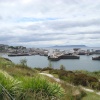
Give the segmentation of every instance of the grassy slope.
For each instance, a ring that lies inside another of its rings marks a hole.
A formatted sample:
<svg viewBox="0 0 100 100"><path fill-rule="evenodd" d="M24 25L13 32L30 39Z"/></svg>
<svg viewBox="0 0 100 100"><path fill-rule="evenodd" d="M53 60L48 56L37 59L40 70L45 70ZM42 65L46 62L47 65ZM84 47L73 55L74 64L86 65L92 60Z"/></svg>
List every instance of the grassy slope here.
<svg viewBox="0 0 100 100"><path fill-rule="evenodd" d="M14 98L15 96L16 100L43 100L41 99L46 100L50 100L55 97L55 98L54 100L58 100L56 98L58 98L60 98L62 95L64 91L63 90L60 85L54 82L55 83L52 83L47 79L44 77L40 76L36 70L28 67L29 66L21 65L22 64L16 65L12 63L12 62L2 58L0 58L0 81L1 85L7 89L8 93L10 93ZM1 86L0 88L0 98L1 98L0 100L5 100L5 96L6 98L7 96L7 100L8 100L9 96L9 95L6 96L5 91L4 92ZM16 84L17 80L19 84L20 83L18 88L16 88ZM15 93L15 91L19 90L20 88L21 86L21 90L20 91Z"/></svg>
<svg viewBox="0 0 100 100"><path fill-rule="evenodd" d="M97 72L88 72L88 71L84 71L83 69L82 71L74 71L73 73L72 71L67 71L65 72L65 70L64 71L62 71L62 75L61 76L64 76L64 73L66 73L67 74L67 76L65 76L65 81L67 81L70 82L67 78L69 77L71 81L72 78L71 77L73 74L80 74L78 76L80 76L82 74L83 76L86 76L85 78L87 79L89 79L89 78L92 79L92 77L94 77L93 79L95 79L96 78L99 79L100 78L100 71ZM38 70L42 71L42 72L46 72L51 74L58 78L59 77L59 74L61 72L61 69L59 73L59 70L58 69L49 68L47 67L47 68L43 68L44 69L36 68ZM86 100L95 100L96 99L96 100L99 100L100 96L99 95L96 95L96 93L89 93L89 92L86 92L87 95L85 95L83 100L87 99ZM79 77L79 79L77 80L77 82L80 82L80 80L84 79L84 77ZM89 99L89 96L91 98L91 94L93 99ZM89 88L93 88L89 86L85 86ZM67 88L70 92L71 88L70 89ZM68 96L68 92L67 92L67 96ZM63 79L64 80L64 79ZM66 80L67 79L67 80ZM85 80L84 80L85 81ZM72 82L71 82L72 83ZM80 99L81 100L81 99Z"/></svg>
<svg viewBox="0 0 100 100"><path fill-rule="evenodd" d="M22 76L22 78L25 77L30 78L35 76L38 72L37 70L33 69L30 68L26 66L27 67L20 65L16 65L9 61L2 58L0 58L0 69L6 71L7 73L15 78L20 79L18 78ZM62 100L66 100L67 97L67 100L76 100L78 99L75 99L72 95L78 88L77 87L75 88L68 86L65 84L61 84L61 85L65 90L65 94L62 99ZM100 96L96 95L97 94L93 93L86 92L87 96L86 94L82 99L82 96L79 100L99 100ZM49 82L55 83L55 81L51 79L47 78L44 79L51 81ZM83 93L82 91L81 93ZM80 92L80 89L79 90Z"/></svg>
<svg viewBox="0 0 100 100"><path fill-rule="evenodd" d="M86 96L81 99L83 100L100 100L100 96L94 93L86 92L87 95Z"/></svg>
<svg viewBox="0 0 100 100"><path fill-rule="evenodd" d="M1 58L0 59L0 69L4 70L5 71L12 76L16 77L15 76L17 77L22 75L23 76L34 76L34 73L35 75L37 71L33 69L26 66L23 66L19 64L20 65L15 65L15 64L5 59Z"/></svg>

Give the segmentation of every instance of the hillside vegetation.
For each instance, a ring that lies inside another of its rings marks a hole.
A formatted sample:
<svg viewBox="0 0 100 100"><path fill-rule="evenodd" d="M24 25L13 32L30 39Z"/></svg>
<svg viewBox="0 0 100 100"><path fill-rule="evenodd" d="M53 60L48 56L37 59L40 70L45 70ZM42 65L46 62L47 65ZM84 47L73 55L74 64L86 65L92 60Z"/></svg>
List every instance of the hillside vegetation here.
<svg viewBox="0 0 100 100"><path fill-rule="evenodd" d="M91 89L100 90L100 71L93 72L83 71L84 70L76 71L71 71L65 70L65 68L62 64L61 67L59 69L55 69L51 67L43 68L35 68L41 72L46 71L51 74L55 75L56 76L60 79L74 85L80 85L91 88Z"/></svg>
<svg viewBox="0 0 100 100"><path fill-rule="evenodd" d="M97 85L98 87L90 86L92 84L100 84L97 78L98 73L91 74L94 76L89 75L84 72L77 71L77 72L66 71L63 67L60 69L55 69L48 67L43 69L39 68L31 69L33 68L28 67L26 62L25 60L21 60L21 63L16 65L17 64L12 63L9 59L4 58L0 58L0 100L88 100L90 94L86 92L85 92L77 85L89 86L92 88L98 90L100 90L99 89L99 85ZM38 74L42 71L43 72L48 72L58 77L63 81L61 82L57 82L51 78ZM67 85L67 83L73 84L76 85L75 87ZM99 100L99 96L94 95L95 98ZM91 84L85 82L87 79ZM85 79L83 80L81 79L84 75ZM80 80L81 80L80 83L76 82ZM77 76L77 80L76 78L75 76ZM78 76L79 74L80 76L80 77ZM92 83L93 82L95 83Z"/></svg>

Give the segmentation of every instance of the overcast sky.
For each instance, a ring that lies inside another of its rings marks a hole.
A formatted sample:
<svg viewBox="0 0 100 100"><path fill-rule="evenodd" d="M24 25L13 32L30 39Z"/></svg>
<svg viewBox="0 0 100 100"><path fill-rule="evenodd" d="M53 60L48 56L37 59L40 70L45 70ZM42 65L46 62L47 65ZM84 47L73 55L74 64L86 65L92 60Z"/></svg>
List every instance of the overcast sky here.
<svg viewBox="0 0 100 100"><path fill-rule="evenodd" d="M82 45L93 46L97 47L100 46L100 0L0 0L0 44L17 45L21 45L29 47L39 46L43 46L62 45Z"/></svg>

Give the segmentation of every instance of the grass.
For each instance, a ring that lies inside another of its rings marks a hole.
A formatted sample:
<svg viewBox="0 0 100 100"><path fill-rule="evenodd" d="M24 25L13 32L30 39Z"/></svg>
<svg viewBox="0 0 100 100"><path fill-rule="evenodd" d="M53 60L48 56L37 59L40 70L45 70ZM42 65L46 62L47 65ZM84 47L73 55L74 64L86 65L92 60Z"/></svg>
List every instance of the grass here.
<svg viewBox="0 0 100 100"><path fill-rule="evenodd" d="M25 66L21 64L15 64L10 61L7 60L3 58L0 58L0 69L5 71L10 75L14 77L26 76L33 77L36 72L37 74L37 71L36 70L29 67L25 65Z"/></svg>
<svg viewBox="0 0 100 100"><path fill-rule="evenodd" d="M21 88L21 81L19 81L16 79L13 78L12 76L9 75L8 73L6 73L5 71L0 70L0 100L4 100L12 97L12 98L16 98L19 97L19 94L22 88ZM5 97L6 97L6 98ZM5 99L4 98L5 98Z"/></svg>
<svg viewBox="0 0 100 100"><path fill-rule="evenodd" d="M81 100L82 97L85 96L85 93L80 87L76 86L74 87L68 84L66 83L68 82L63 81L61 82L59 82L59 83L64 90L65 92L63 96L60 100ZM49 77L45 76L50 82L55 83L56 82L57 83L55 80Z"/></svg>
<svg viewBox="0 0 100 100"><path fill-rule="evenodd" d="M47 97L51 100L52 100L53 97L58 98L60 98L63 94L64 92L62 87L61 89L61 86L59 84L55 83L51 83L51 82L46 80L45 78L38 75L36 77L28 78L29 77L25 78L27 77L23 77L20 79L24 82L23 83L22 82L25 94L27 94L27 97L25 98L29 98L33 97L31 98L35 97L33 98L38 98L38 95L33 96L35 95L31 96L30 95L30 93L34 93L33 94L35 93L40 95L40 92L42 97L46 97L47 99Z"/></svg>
<svg viewBox="0 0 100 100"><path fill-rule="evenodd" d="M99 100L100 98L100 96L94 93L86 92L86 96L81 99L82 100Z"/></svg>
<svg viewBox="0 0 100 100"><path fill-rule="evenodd" d="M96 90L100 90L100 85L99 78L93 76L89 74L83 73L85 72L75 71L70 71L58 69L53 69L52 67L52 70L49 70L49 73L53 75L54 74L56 74L57 77L57 74L59 78L67 82L72 83L75 85L80 85L88 87Z"/></svg>
<svg viewBox="0 0 100 100"><path fill-rule="evenodd" d="M6 71L12 76L17 77L24 76L28 76L33 77L36 72L35 70L30 68L24 67L21 65L15 65L14 67L6 68L5 67L5 71Z"/></svg>
<svg viewBox="0 0 100 100"><path fill-rule="evenodd" d="M0 100L4 100L5 96L7 100L9 98L13 97L11 98L16 98L18 100L33 100L34 97L34 100L52 100L52 99L56 100L60 99L63 95L64 93L64 89L57 83L52 83L49 81L48 81L43 77L38 75L35 77L22 76L18 78L18 76L16 79L11 76L7 73L3 71L0 70L0 82L1 84L4 88L1 87L0 90ZM3 90L5 89L6 91Z"/></svg>
<svg viewBox="0 0 100 100"><path fill-rule="evenodd" d="M62 97L64 93L64 89L57 83L53 83L46 79L45 77L38 75L37 71L34 69L30 68L27 66L23 64L16 65L12 63L13 62L7 60L3 58L0 58L0 81L1 85L0 90L0 100L7 100L5 99L9 100L11 97L16 99L17 100L50 100L54 99L52 100L57 100L61 98ZM6 91L3 90L5 89Z"/></svg>
<svg viewBox="0 0 100 100"><path fill-rule="evenodd" d="M73 71L77 73L82 73L87 75L95 77L99 79L100 79L100 71L88 72L90 71L82 70L75 70L77 71Z"/></svg>
<svg viewBox="0 0 100 100"><path fill-rule="evenodd" d="M55 70L51 70L54 68L48 68L48 67L43 69L39 68L37 68L33 69L28 67L27 64L22 64L22 63L17 65L6 59L2 58L0 58L0 84L3 86L0 86L0 100L8 100L12 97L11 96L17 100L99 100L100 96L99 96L94 93L85 92L80 88L78 86L72 87L74 86L67 85L67 81L64 81L60 83L58 83L54 80L53 79L46 76L39 75L38 73L43 71L49 73L49 72L53 75L58 78L59 76L59 72L61 72L57 69ZM80 72L76 71L75 73L83 73L87 75L91 75L90 74L89 72L82 71L84 72ZM74 75L74 73L74 72L70 71L66 71L70 74L67 75ZM96 72L92 74L95 75L99 75L99 72ZM62 69L62 73L63 71L65 69ZM70 81L72 80L68 79L66 79ZM10 95L7 94L9 93Z"/></svg>
<svg viewBox="0 0 100 100"><path fill-rule="evenodd" d="M96 90L100 90L100 84L99 86L100 82L97 80L99 79L98 75L100 74L100 71L95 72L81 71L67 71L64 69L65 70L61 69L63 70L56 69L42 68L44 69L36 68L39 70L43 72L44 72L45 69L45 72L48 72L53 75L57 77L60 75L61 79L66 82L65 83L65 84L62 84L62 86L65 90L65 95L62 100L66 100L66 98L69 100L83 100L87 99L85 100L92 100L91 96L90 99L89 98L89 96L91 93L89 94L87 91L86 93L82 90L78 88L78 85L86 84L86 87L91 88ZM93 96L93 100L99 100L100 96L96 95L96 93L92 93L92 94ZM72 87L68 85L68 86L66 85L67 82L71 84L71 83L77 86L74 87L76 88L72 88ZM75 92L79 93L78 97L74 96L73 97L73 93L75 93Z"/></svg>

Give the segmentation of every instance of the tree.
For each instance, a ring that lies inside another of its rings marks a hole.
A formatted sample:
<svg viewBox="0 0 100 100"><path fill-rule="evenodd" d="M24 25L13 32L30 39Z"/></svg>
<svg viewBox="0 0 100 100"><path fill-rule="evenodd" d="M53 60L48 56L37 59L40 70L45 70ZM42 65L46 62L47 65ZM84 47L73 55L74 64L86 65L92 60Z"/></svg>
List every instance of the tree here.
<svg viewBox="0 0 100 100"><path fill-rule="evenodd" d="M27 66L27 60L25 59L21 59L20 62L21 65L23 66Z"/></svg>
<svg viewBox="0 0 100 100"><path fill-rule="evenodd" d="M62 64L60 67L60 70L65 70L65 68Z"/></svg>
<svg viewBox="0 0 100 100"><path fill-rule="evenodd" d="M50 68L52 68L52 64L51 61L49 61L48 66Z"/></svg>

